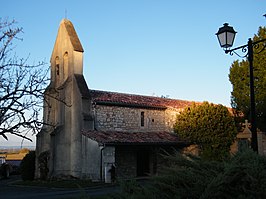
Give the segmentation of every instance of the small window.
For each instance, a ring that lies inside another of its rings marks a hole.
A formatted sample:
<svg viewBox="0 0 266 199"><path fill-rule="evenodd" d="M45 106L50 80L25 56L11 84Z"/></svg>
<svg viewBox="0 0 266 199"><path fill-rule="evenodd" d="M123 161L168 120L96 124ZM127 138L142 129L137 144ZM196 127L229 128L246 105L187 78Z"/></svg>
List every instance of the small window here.
<svg viewBox="0 0 266 199"><path fill-rule="evenodd" d="M56 74L59 75L59 65L60 64L56 65Z"/></svg>
<svg viewBox="0 0 266 199"><path fill-rule="evenodd" d="M59 57L56 57L55 64L56 62L56 75L59 75Z"/></svg>
<svg viewBox="0 0 266 199"><path fill-rule="evenodd" d="M141 126L144 127L144 112L141 112Z"/></svg>

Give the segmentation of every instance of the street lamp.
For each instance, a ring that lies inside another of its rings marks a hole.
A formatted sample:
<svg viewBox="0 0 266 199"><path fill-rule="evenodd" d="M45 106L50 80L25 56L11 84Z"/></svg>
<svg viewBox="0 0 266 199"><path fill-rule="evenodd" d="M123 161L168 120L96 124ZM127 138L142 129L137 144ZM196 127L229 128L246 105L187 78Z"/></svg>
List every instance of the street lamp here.
<svg viewBox="0 0 266 199"><path fill-rule="evenodd" d="M248 44L240 46L233 49L229 49L233 46L234 39L236 34L236 31L227 23L225 23L223 27L219 28L218 32L216 34L219 41L220 45L224 50L226 54L230 54L231 55L235 54L240 57L247 57L247 58L249 62L250 84L250 114L251 130L252 134L251 145L252 149L256 152L258 152L257 132L256 117L255 97L254 86L253 64L253 56L254 52L253 48L258 49L259 49L259 44L263 42L263 47L258 53L262 52L265 49L266 45L265 43L266 39L264 39L257 41L252 41L250 37L248 40ZM236 51L238 50L241 49L244 54L244 56L240 56Z"/></svg>
<svg viewBox="0 0 266 199"><path fill-rule="evenodd" d="M225 49L232 47L233 45L234 39L237 32L236 33L234 29L233 28L233 27L227 25L229 25L228 23L224 23L224 26L220 28L219 29L217 33L216 34L218 38L220 45L223 48L227 48Z"/></svg>

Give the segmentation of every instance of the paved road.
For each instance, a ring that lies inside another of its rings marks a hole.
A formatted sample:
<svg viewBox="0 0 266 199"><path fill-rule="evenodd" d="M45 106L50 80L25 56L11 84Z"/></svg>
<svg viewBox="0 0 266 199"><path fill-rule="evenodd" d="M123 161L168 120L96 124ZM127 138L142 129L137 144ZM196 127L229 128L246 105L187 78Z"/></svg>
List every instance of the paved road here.
<svg viewBox="0 0 266 199"><path fill-rule="evenodd" d="M10 185L10 182L14 181L14 177L10 179L6 180L0 180L0 198L7 199L45 199L49 198L50 199L77 198L83 196L90 196L103 195L111 193L119 192L119 187L117 186L95 187L92 187L84 189L76 190L78 189L60 189L50 188L34 187L16 186Z"/></svg>

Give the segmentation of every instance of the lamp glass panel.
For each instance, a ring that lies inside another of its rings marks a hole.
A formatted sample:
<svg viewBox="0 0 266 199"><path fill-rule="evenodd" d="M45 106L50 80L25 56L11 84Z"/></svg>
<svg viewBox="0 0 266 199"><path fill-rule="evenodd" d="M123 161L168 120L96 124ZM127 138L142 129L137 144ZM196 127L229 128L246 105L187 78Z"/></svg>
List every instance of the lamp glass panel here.
<svg viewBox="0 0 266 199"><path fill-rule="evenodd" d="M224 48L226 45L226 32L224 32L222 33L217 35L219 42L221 47Z"/></svg>
<svg viewBox="0 0 266 199"><path fill-rule="evenodd" d="M235 34L236 33L227 32L227 47L232 47L233 45Z"/></svg>

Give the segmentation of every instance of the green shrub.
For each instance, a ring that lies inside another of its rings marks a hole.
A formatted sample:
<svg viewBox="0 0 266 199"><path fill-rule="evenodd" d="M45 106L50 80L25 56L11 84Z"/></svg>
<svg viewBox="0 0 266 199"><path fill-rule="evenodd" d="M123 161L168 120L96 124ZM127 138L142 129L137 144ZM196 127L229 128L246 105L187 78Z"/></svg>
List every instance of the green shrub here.
<svg viewBox="0 0 266 199"><path fill-rule="evenodd" d="M137 199L141 198L164 199L168 198L175 199L183 199L188 198L193 199L226 198L230 199L259 198L266 198L266 157L258 155L252 151L247 150L236 155L224 162L218 161L210 161L198 157L190 156L186 156L179 154L175 156L169 156L168 158L172 163L171 165L163 170L161 175L152 178L150 184L144 188L131 192L125 191L116 198L126 198ZM136 185L132 184L133 190L135 190ZM126 190L131 190L127 188Z"/></svg>
<svg viewBox="0 0 266 199"><path fill-rule="evenodd" d="M237 135L237 131L233 116L232 116L227 107L221 105L217 105L206 102L201 103L203 104L194 104L189 107L185 108L181 113L177 115L175 124L174 129L175 133L177 133L179 137L199 146L202 158L210 160L224 160L230 156L230 147L234 141Z"/></svg>
<svg viewBox="0 0 266 199"><path fill-rule="evenodd" d="M206 188L205 192L202 194L202 198L233 198L266 198L266 157L259 155L252 151L248 150L247 151L240 153L233 157L230 161L225 163L224 170L210 182Z"/></svg>
<svg viewBox="0 0 266 199"><path fill-rule="evenodd" d="M35 151L30 151L23 159L20 165L21 169L21 174L22 178L24 181L28 181L29 179L29 181L34 180L35 166Z"/></svg>

